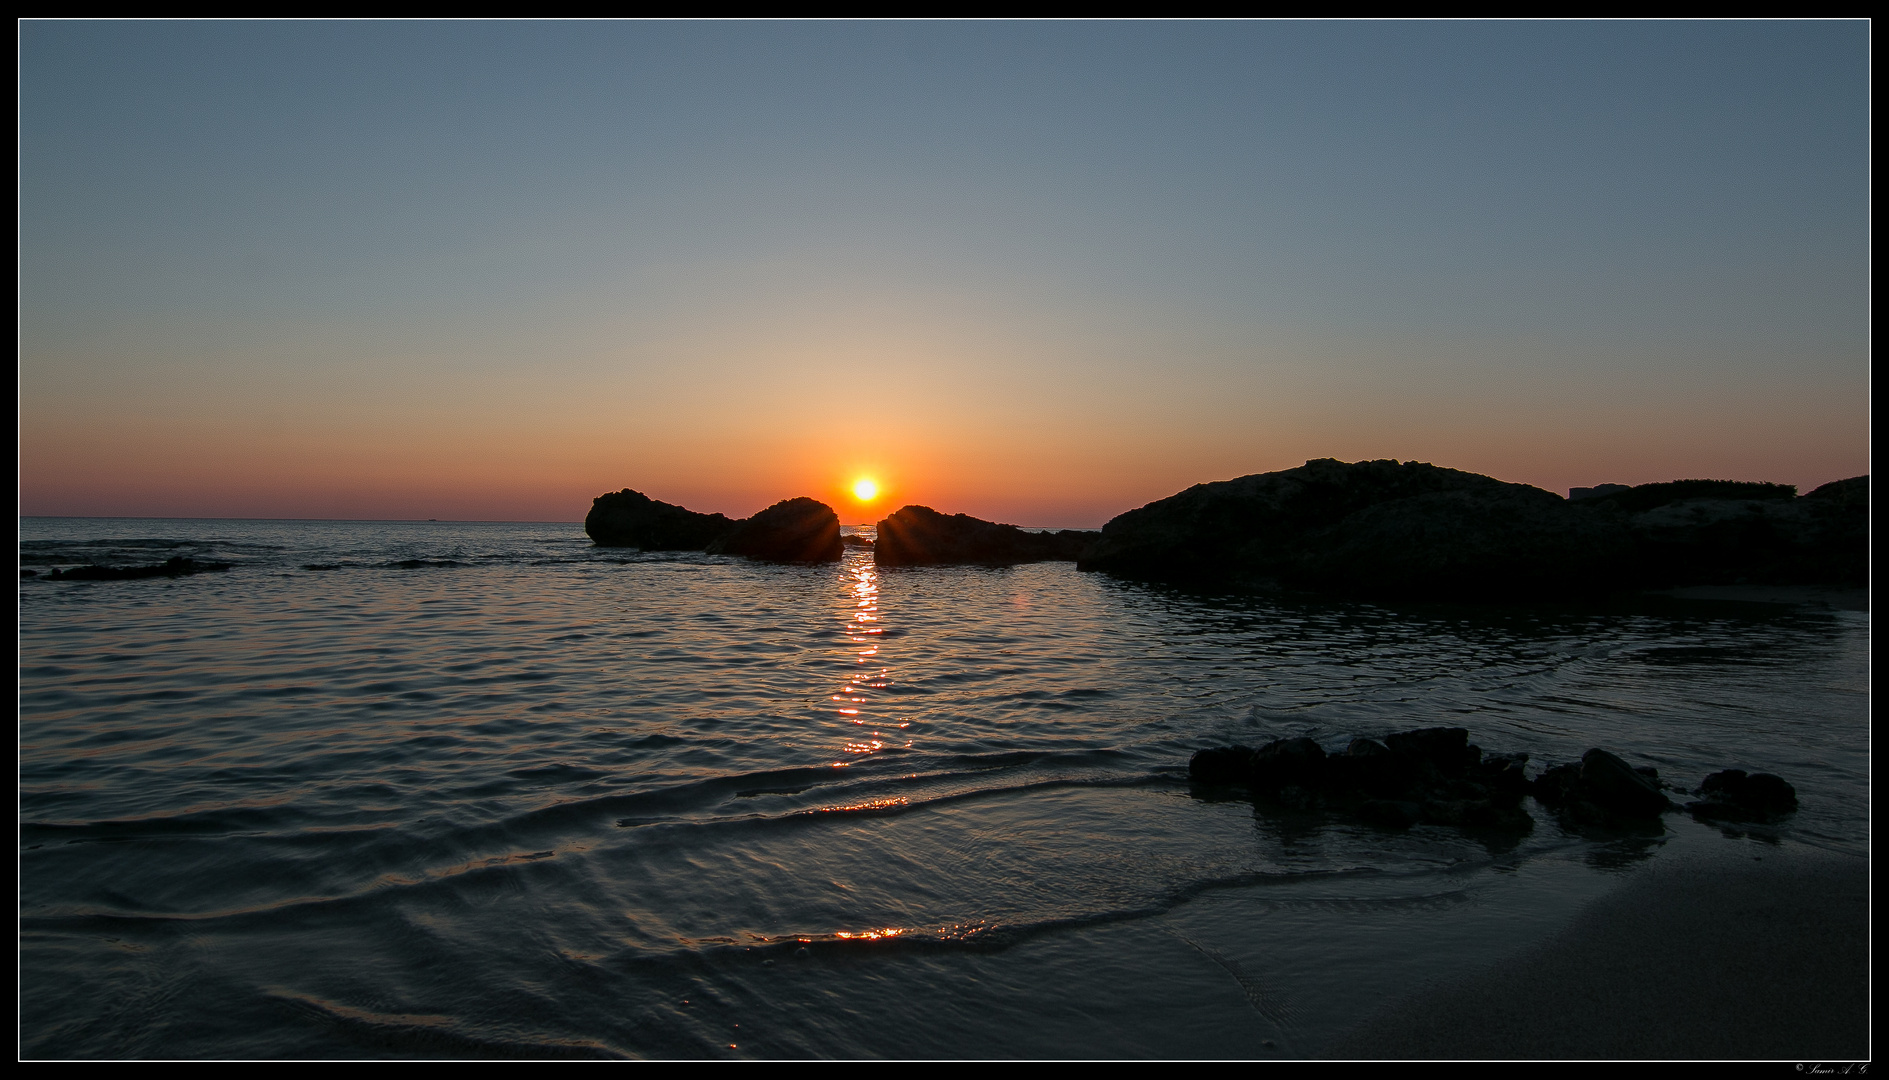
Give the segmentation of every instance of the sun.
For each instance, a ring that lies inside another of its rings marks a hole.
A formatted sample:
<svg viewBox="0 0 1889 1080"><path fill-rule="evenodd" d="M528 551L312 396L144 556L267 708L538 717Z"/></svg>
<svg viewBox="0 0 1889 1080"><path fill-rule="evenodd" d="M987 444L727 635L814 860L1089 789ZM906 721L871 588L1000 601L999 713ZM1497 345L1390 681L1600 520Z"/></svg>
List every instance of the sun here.
<svg viewBox="0 0 1889 1080"><path fill-rule="evenodd" d="M875 498L879 491L879 487L873 480L863 478L853 483L852 490L855 497L862 502L868 502Z"/></svg>

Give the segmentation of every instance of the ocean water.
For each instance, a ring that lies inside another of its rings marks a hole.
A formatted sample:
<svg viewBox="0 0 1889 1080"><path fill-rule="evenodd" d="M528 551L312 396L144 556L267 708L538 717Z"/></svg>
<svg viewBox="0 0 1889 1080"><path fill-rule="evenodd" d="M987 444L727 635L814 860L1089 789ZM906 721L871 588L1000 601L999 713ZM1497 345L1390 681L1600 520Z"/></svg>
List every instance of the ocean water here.
<svg viewBox="0 0 1889 1080"><path fill-rule="evenodd" d="M22 567L157 562L174 555L236 562L234 570L179 579L86 583L23 578L20 588L21 1053L28 1057L1306 1057L1387 1002L1545 935L1635 867L1682 850L1744 859L1785 844L1867 854L1868 613L1749 604L1641 603L1604 608L1401 607L1205 595L1076 572L1071 564L878 570L864 550L818 568L594 548L573 524L22 519ZM1516 839L1421 826L1403 834L1191 790L1187 757L1202 746L1306 735L1326 744L1447 723L1488 750L1530 752L1532 772L1602 745L1686 787L1724 766L1777 772L1797 786L1803 809L1780 827L1711 828L1676 814L1643 835L1584 834L1534 806L1535 831Z"/></svg>

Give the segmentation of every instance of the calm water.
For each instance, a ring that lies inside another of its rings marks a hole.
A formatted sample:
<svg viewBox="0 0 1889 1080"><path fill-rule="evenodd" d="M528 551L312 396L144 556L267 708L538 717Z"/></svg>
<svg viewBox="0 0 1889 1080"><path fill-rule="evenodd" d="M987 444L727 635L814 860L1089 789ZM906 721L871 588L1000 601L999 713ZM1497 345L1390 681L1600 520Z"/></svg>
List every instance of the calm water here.
<svg viewBox="0 0 1889 1080"><path fill-rule="evenodd" d="M1390 998L1546 931L1642 859L1793 843L1866 853L1868 614L1746 605L1511 612L1214 598L1077 573L1070 564L876 571L867 552L815 569L594 549L575 525L24 519L23 566L153 562L178 554L238 562L234 571L175 580L20 584L22 1052L28 1056L1304 1056ZM1604 745L1687 786L1727 765L1774 771L1796 783L1804 809L1781 829L1721 832L1672 815L1658 836L1572 835L1536 807L1537 829L1514 844L1425 827L1398 835L1315 816L1277 816L1190 793L1185 763L1199 746L1306 734L1326 743L1436 723L1465 726L1485 749L1530 751L1537 768Z"/></svg>

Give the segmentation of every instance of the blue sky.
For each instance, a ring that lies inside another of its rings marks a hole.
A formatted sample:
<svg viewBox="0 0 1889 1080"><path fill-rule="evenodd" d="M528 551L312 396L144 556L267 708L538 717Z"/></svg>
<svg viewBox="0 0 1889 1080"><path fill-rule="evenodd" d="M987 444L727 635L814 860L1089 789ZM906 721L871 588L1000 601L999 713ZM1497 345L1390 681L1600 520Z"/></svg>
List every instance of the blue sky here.
<svg viewBox="0 0 1889 1080"><path fill-rule="evenodd" d="M1090 524L1190 484L1332 456L1417 458L1549 487L1705 475L1814 484L1867 470L1868 30L1866 22L1396 23L272 23L35 21L21 26L22 496L26 512L580 518L591 494L622 486L735 514L871 470L908 499L1033 524Z"/></svg>

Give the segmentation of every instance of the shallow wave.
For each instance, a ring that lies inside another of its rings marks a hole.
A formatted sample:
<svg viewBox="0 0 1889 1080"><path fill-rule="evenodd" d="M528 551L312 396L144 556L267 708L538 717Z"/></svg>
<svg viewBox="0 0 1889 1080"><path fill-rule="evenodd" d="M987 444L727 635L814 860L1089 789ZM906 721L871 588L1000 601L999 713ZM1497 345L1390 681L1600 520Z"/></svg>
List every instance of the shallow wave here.
<svg viewBox="0 0 1889 1080"><path fill-rule="evenodd" d="M22 561L154 561L152 544L195 545L241 565L215 579L20 587L22 1045L67 1056L708 1055L750 1045L733 1027L777 993L760 977L814 959L795 991L794 1033L776 1033L773 1053L876 1053L887 1045L839 1020L878 1006L895 959L908 986L967 979L961 1022L988 1022L975 1003L1007 978L1047 1001L1055 991L976 959L1022 949L1035 965L1100 927L1167 926L1185 905L1236 892L1293 911L1455 910L1474 874L1567 860L1614 874L1671 837L1590 837L1539 814L1534 834L1504 843L1431 828L1389 835L1334 817L1267 812L1246 801L1194 797L1185 772L1197 748L1304 735L1327 745L1435 723L1465 726L1485 749L1531 753L1535 768L1605 745L1685 786L1726 765L1782 774L1797 785L1803 809L1754 843L1802 841L1867 852L1869 624L1863 612L1467 611L1207 596L1076 573L1068 564L877 573L867 553L828 567L775 567L717 556L596 549L572 526L22 521Z"/></svg>

